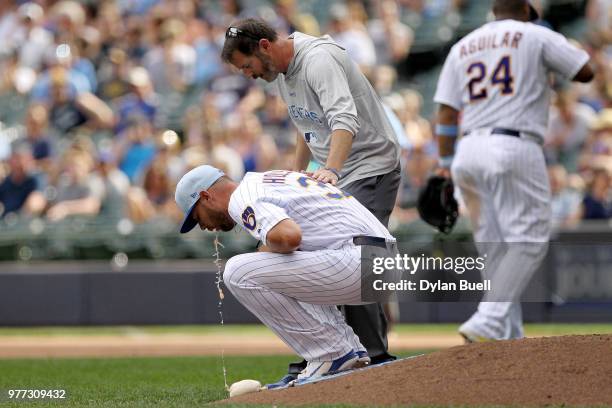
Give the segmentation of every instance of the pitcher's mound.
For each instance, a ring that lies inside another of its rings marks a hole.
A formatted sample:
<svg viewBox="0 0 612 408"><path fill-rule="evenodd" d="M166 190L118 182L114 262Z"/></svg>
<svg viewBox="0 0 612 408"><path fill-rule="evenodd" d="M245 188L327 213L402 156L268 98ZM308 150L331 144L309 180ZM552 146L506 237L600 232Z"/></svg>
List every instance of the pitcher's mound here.
<svg viewBox="0 0 612 408"><path fill-rule="evenodd" d="M474 344L456 347L427 355L353 373L332 380L281 390L270 390L229 399L231 403L289 405L345 404L386 406L411 405L468 405L472 406L511 405L515 406L536 405L566 405L575 406L612 405L612 335L590 335L541 338Z"/></svg>

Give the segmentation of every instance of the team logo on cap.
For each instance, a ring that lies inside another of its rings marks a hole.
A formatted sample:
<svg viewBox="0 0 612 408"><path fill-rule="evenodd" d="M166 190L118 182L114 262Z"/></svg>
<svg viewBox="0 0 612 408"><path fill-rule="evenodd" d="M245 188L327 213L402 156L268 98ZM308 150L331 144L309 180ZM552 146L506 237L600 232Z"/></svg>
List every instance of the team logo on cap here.
<svg viewBox="0 0 612 408"><path fill-rule="evenodd" d="M252 231L255 229L256 225L256 220L253 208L249 206L243 211L242 216L242 220L244 227Z"/></svg>

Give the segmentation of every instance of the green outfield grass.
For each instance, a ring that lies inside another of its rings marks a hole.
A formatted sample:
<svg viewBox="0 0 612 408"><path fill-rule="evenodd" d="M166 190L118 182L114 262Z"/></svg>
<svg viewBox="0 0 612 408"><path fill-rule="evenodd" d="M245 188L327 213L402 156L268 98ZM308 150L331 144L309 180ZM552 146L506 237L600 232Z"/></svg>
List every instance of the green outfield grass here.
<svg viewBox="0 0 612 408"><path fill-rule="evenodd" d="M137 358L81 359L9 360L0 361L0 388L3 394L0 398L0 407L149 407L153 406L174 407L200 407L204 404L226 398L220 357L183 358ZM262 356L260 357L226 357L225 361L228 375L228 384L246 378L258 379L263 383L276 382L285 372L288 363L296 359L291 356ZM65 389L68 397L63 401L15 402L6 402L7 389Z"/></svg>
<svg viewBox="0 0 612 408"><path fill-rule="evenodd" d="M195 407L225 398L221 356L207 357L145 358L31 359L16 359L0 360L0 407L148 407L152 406L175 407ZM174 334L224 335L259 336L273 335L268 329L259 325L228 325L223 327L219 326L152 326L0 328L0 336L128 335L134 333L155 335ZM276 381L284 374L288 363L295 360L294 356L229 356L225 358L229 383L248 378L258 379L263 383ZM527 336L602 333L612 333L612 325L578 324L558 324L548 325L539 324L526 326ZM6 400L7 389L65 389L69 398L63 401L11 402ZM420 325L397 325L394 330L401 335L420 334L443 335L456 335L457 324L424 324ZM429 352L399 353L401 357Z"/></svg>
<svg viewBox="0 0 612 408"><path fill-rule="evenodd" d="M52 327L0 327L0 336L34 336L99 335L162 334L227 335L243 335L247 336L266 335L273 335L271 331L264 326L254 324L252 325L191 325L169 326L118 326L66 327L62 326ZM612 333L612 324L527 324L525 327L526 335L531 336L579 334L607 334ZM459 324L400 324L394 326L394 331L402 335L408 335L412 333L425 334L455 334Z"/></svg>

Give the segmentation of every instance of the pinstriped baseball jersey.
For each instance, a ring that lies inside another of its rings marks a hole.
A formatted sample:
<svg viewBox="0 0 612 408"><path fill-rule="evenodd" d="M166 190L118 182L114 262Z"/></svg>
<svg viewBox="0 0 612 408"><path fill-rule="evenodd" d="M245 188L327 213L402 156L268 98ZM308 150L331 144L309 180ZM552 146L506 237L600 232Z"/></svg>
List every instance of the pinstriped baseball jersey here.
<svg viewBox="0 0 612 408"><path fill-rule="evenodd" d="M474 31L453 46L442 70L435 96L435 102L463 111L462 131L472 131L480 128L499 127L512 129L544 137L547 128L550 98L549 73L556 73L567 79L572 79L589 60L588 54L568 42L565 37L547 28L530 23L508 19L489 23Z"/></svg>
<svg viewBox="0 0 612 408"><path fill-rule="evenodd" d="M305 252L324 249L339 249L351 242L352 237L362 235L380 237L390 240L395 240L385 227L364 207L356 199L332 185L318 182L301 173L286 171L272 171L264 173L248 173L230 198L229 213L234 220L254 237L265 243L268 232L283 219L292 218L302 229L302 241L300 249Z"/></svg>
<svg viewBox="0 0 612 408"><path fill-rule="evenodd" d="M318 182L301 173L286 171L271 171L264 173L248 173L230 197L229 208L230 216L253 236L266 244L269 231L282 220L290 218L298 224L303 232L300 250L287 254L259 252L234 256L225 265L223 279L232 294L298 354L309 361L331 361L352 351L365 351L364 347L335 304L362 304L361 293L361 247L353 245L352 237L362 235L379 237L394 241L387 229L364 207L355 199L334 186Z"/></svg>

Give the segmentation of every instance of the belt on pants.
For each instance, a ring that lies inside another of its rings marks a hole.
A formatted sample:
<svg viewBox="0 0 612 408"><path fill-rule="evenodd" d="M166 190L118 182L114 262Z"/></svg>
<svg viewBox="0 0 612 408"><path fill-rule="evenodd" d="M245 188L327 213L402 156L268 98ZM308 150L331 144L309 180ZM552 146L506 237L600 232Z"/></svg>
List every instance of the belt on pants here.
<svg viewBox="0 0 612 408"><path fill-rule="evenodd" d="M541 145L543 142L540 137L535 136L524 132L522 133L516 130L505 128L492 128L490 132L491 135L499 135L508 136L527 139L527 140L531 140ZM467 131L462 135L467 136L472 132L471 131Z"/></svg>
<svg viewBox="0 0 612 408"><path fill-rule="evenodd" d="M378 237L362 236L354 236L353 239L353 244L357 246L374 246L386 249L387 247L387 242L385 238Z"/></svg>

